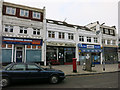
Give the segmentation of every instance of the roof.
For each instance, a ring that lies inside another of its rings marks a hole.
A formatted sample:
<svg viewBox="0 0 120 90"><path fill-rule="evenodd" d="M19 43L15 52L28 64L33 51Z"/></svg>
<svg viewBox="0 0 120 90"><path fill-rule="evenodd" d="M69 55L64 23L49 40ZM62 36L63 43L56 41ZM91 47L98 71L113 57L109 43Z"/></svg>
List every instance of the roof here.
<svg viewBox="0 0 120 90"><path fill-rule="evenodd" d="M77 27L77 29L83 29L81 30L92 31L90 29L85 26L81 26L77 25L69 24L67 22L54 20L48 19L46 19L47 24L48 23L60 25L69 27L73 28Z"/></svg>

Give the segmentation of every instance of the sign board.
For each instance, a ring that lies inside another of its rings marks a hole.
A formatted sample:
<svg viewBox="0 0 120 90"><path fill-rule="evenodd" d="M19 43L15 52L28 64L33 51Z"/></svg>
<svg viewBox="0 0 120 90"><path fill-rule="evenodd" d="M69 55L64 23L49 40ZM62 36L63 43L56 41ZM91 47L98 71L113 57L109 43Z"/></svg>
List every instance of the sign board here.
<svg viewBox="0 0 120 90"><path fill-rule="evenodd" d="M2 37L2 43L9 44L14 44L27 45L41 45L42 47L42 44L43 40L41 39L34 39L24 38L10 37Z"/></svg>

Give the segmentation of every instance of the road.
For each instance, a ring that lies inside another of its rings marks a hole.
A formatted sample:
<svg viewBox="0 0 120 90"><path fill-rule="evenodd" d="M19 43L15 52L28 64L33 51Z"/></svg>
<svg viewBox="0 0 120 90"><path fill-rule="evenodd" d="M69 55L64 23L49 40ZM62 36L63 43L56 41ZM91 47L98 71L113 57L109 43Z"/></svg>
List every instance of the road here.
<svg viewBox="0 0 120 90"><path fill-rule="evenodd" d="M102 74L88 75L72 76L67 76L65 80L57 84L50 84L46 82L38 82L40 83L36 82L38 83L32 82L31 84L31 82L15 84L8 87L5 89L9 89L9 90L17 88L15 89L17 90L18 87L19 89L20 90L21 87L21 90L23 90L25 88L117 88L118 86L118 72L114 72L116 73L106 73Z"/></svg>

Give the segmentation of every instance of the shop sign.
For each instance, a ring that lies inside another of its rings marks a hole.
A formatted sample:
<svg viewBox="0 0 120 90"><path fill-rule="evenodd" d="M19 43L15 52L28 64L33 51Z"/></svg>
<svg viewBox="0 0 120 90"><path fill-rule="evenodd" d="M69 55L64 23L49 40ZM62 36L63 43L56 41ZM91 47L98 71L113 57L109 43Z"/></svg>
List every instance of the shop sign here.
<svg viewBox="0 0 120 90"><path fill-rule="evenodd" d="M14 44L27 45L41 45L42 47L42 41L43 43L42 39L33 39L23 38L9 37L2 37L2 43L10 44Z"/></svg>
<svg viewBox="0 0 120 90"><path fill-rule="evenodd" d="M100 45L93 45L81 44L79 42L78 47L81 48L92 48L97 49L101 49Z"/></svg>

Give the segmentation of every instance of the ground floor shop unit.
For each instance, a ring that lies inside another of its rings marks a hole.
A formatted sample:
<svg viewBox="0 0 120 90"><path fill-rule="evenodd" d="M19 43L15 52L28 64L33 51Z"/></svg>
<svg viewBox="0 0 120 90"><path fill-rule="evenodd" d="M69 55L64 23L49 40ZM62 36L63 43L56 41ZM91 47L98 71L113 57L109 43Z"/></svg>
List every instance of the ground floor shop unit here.
<svg viewBox="0 0 120 90"><path fill-rule="evenodd" d="M72 64L73 61L72 58L75 58L75 47L69 47L55 46L47 46L46 51L46 58L47 62L51 60L58 60L59 61L61 65L68 64Z"/></svg>
<svg viewBox="0 0 120 90"><path fill-rule="evenodd" d="M84 44L79 43L78 45L79 51L78 49L79 57L79 61L82 66L84 62L85 64L86 62L86 57L88 53L90 55L90 59L92 64L101 64L101 54L102 50L100 45L96 45Z"/></svg>
<svg viewBox="0 0 120 90"><path fill-rule="evenodd" d="M118 62L118 48L116 47L104 47L103 50L104 48L104 53L105 63L108 64L113 64Z"/></svg>
<svg viewBox="0 0 120 90"><path fill-rule="evenodd" d="M42 39L30 39L26 38L10 37L2 37L2 63L5 64L13 62L35 62L40 63L42 58L42 48L41 50L42 44Z"/></svg>

